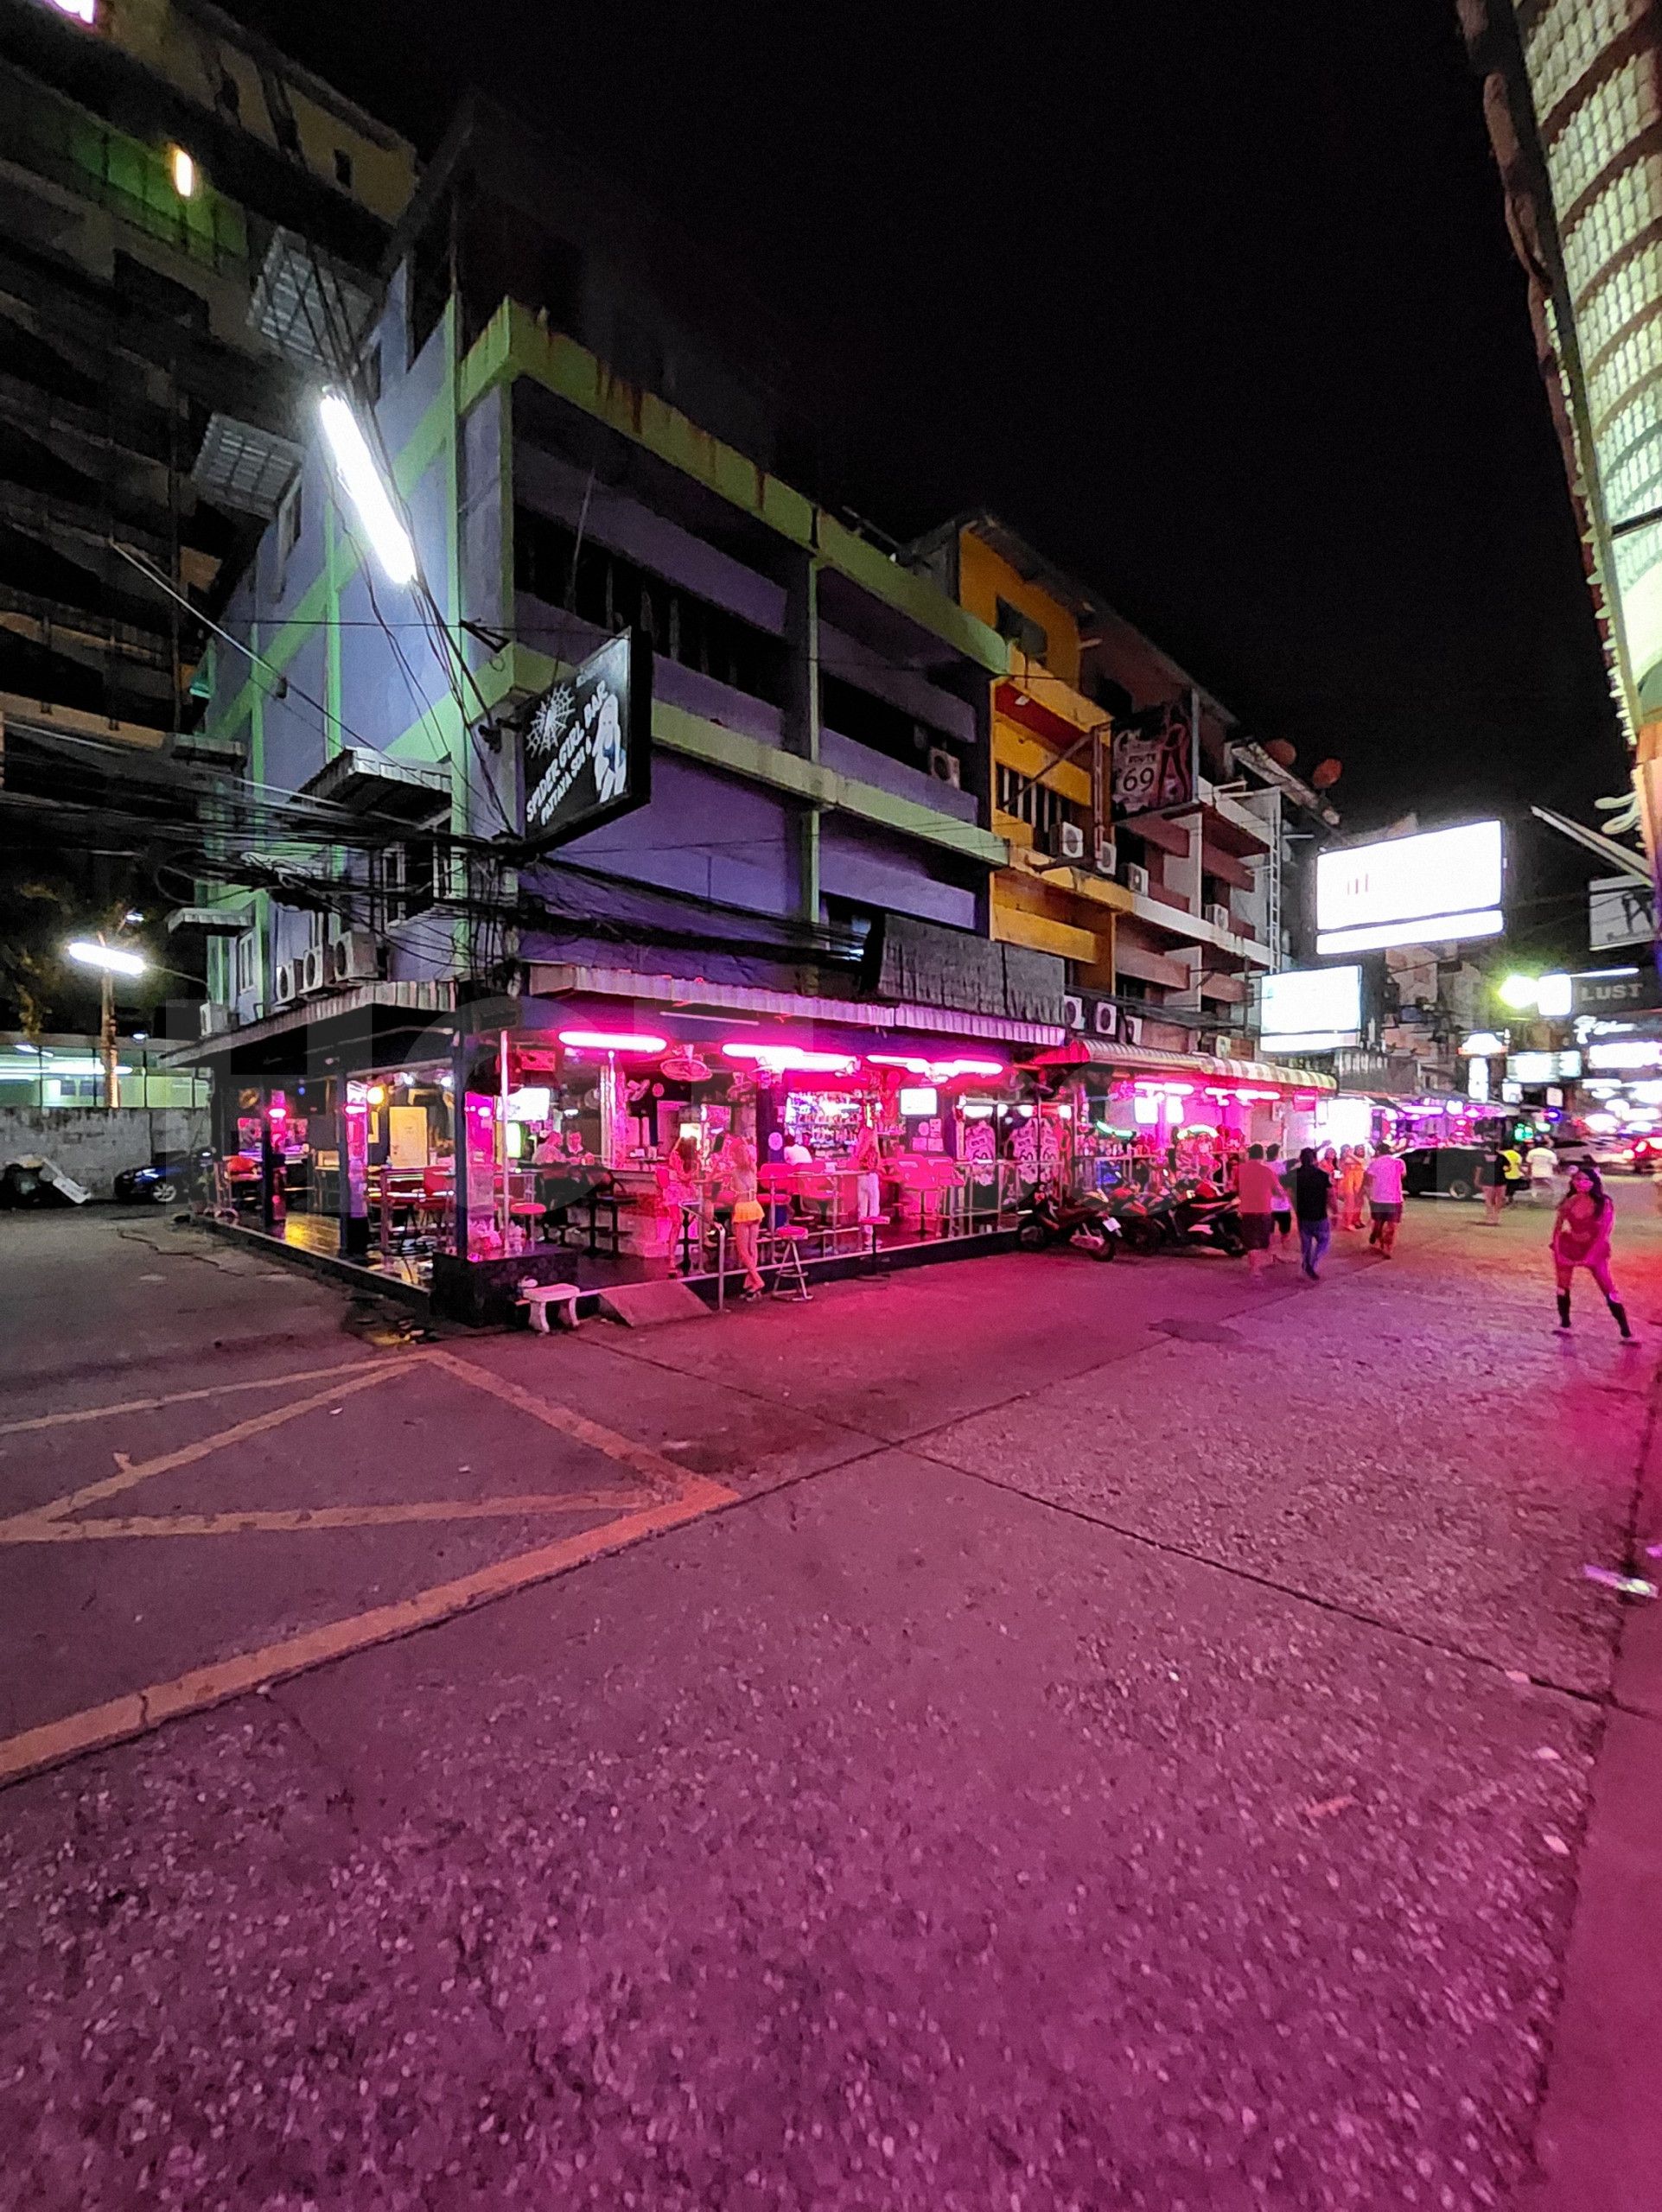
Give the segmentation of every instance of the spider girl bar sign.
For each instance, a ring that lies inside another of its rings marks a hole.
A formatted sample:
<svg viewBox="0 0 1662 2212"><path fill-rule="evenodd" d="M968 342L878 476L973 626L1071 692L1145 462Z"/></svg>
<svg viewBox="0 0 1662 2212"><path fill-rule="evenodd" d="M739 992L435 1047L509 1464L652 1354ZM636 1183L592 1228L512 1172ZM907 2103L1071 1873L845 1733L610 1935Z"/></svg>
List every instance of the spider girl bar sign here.
<svg viewBox="0 0 1662 2212"><path fill-rule="evenodd" d="M525 842L534 851L547 851L647 803L651 795L652 647L637 630L618 636L596 652L536 702L526 724L523 742Z"/></svg>

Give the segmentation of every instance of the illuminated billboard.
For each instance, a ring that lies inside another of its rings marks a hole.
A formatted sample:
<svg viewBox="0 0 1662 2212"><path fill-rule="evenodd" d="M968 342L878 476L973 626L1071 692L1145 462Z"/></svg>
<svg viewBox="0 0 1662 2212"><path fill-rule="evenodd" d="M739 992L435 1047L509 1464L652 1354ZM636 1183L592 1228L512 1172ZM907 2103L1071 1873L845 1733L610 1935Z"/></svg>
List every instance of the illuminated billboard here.
<svg viewBox="0 0 1662 2212"><path fill-rule="evenodd" d="M1358 1043L1361 1024L1360 1001L1361 970L1356 964L1304 970L1289 970L1264 976L1260 985L1259 1025L1262 1047L1268 1053L1295 1053L1332 1050Z"/></svg>
<svg viewBox="0 0 1662 2212"><path fill-rule="evenodd" d="M1499 935L1506 925L1501 910L1503 850L1501 823L1492 820L1319 854L1316 870L1317 953L1321 957Z"/></svg>

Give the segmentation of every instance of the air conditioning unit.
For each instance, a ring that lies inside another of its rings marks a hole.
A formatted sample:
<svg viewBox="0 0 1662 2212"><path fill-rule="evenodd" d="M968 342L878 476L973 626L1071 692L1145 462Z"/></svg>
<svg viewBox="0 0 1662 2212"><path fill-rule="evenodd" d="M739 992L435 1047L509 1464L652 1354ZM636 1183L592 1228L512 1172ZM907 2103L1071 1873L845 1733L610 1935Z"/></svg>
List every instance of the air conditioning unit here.
<svg viewBox="0 0 1662 2212"><path fill-rule="evenodd" d="M206 1039L225 1033L233 1026L233 1012L229 1004L207 1000L198 1006L199 1039Z"/></svg>
<svg viewBox="0 0 1662 2212"><path fill-rule="evenodd" d="M1056 821L1051 830L1048 842L1048 849L1051 857L1063 861L1078 862L1084 861L1086 850L1085 833L1079 825L1064 819Z"/></svg>
<svg viewBox="0 0 1662 2212"><path fill-rule="evenodd" d="M379 973L379 944L373 932L366 929L356 928L347 930L328 948L330 979L338 985L374 980Z"/></svg>
<svg viewBox="0 0 1662 2212"><path fill-rule="evenodd" d="M280 961L275 964L274 981L274 999L277 1005L291 1003L299 995L300 982L296 962Z"/></svg>
<svg viewBox="0 0 1662 2212"><path fill-rule="evenodd" d="M958 757L947 747L937 746L929 748L927 759L928 774L934 779L956 788L961 785L961 767Z"/></svg>
<svg viewBox="0 0 1662 2212"><path fill-rule="evenodd" d="M1207 905L1205 910L1206 919L1211 926L1226 932L1232 932L1233 922L1231 912L1227 906L1218 904Z"/></svg>
<svg viewBox="0 0 1662 2212"><path fill-rule="evenodd" d="M1147 897L1149 893L1150 880L1148 868L1137 863L1128 863L1125 869L1125 880L1127 887L1133 894Z"/></svg>
<svg viewBox="0 0 1662 2212"><path fill-rule="evenodd" d="M1118 862L1117 849L1112 837L1109 833L1098 830L1095 833L1093 843L1093 864L1097 871L1105 876L1111 877L1116 872Z"/></svg>
<svg viewBox="0 0 1662 2212"><path fill-rule="evenodd" d="M329 979L324 948L320 945L309 948L297 965L300 970L299 988L302 995L311 995L328 988Z"/></svg>
<svg viewBox="0 0 1662 2212"><path fill-rule="evenodd" d="M1092 1011L1092 1026L1095 1034L1103 1038L1113 1038L1118 1033L1119 1021L1119 1009L1112 1001L1100 1001L1094 1005Z"/></svg>
<svg viewBox="0 0 1662 2212"><path fill-rule="evenodd" d="M1065 1027L1073 1030L1082 1030L1085 1025L1085 1010L1083 1000L1073 995L1063 995L1061 1001L1062 1021Z"/></svg>
<svg viewBox="0 0 1662 2212"><path fill-rule="evenodd" d="M1124 1015L1122 1020L1121 1027L1122 1033L1121 1041L1132 1046L1141 1045L1143 1034L1143 1018L1136 1015Z"/></svg>

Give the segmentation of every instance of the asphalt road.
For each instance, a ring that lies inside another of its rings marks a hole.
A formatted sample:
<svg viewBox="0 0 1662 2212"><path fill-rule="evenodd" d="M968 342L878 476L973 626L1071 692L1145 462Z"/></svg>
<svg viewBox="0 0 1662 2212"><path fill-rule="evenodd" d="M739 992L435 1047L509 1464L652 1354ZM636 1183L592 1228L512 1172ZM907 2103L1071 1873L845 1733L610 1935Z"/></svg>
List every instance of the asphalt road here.
<svg viewBox="0 0 1662 2212"><path fill-rule="evenodd" d="M1654 2077L1662 2017L1662 1608L1621 1601L1582 1577L1662 1533L1652 1446L1662 1246L1646 1187L1624 1187L1618 1256L1642 1339L1629 1351L1584 1296L1570 1338L1554 1334L1543 1217L1417 1205L1391 1264L1341 1249L1316 1287L1286 1266L1256 1287L1231 1263L1016 1257L927 1269L665 1330L398 1343L329 1288L150 1217L0 1217L0 2206L212 2208L714 2207L1517 2207L1548 2212L1651 2212L1662 2154Z"/></svg>

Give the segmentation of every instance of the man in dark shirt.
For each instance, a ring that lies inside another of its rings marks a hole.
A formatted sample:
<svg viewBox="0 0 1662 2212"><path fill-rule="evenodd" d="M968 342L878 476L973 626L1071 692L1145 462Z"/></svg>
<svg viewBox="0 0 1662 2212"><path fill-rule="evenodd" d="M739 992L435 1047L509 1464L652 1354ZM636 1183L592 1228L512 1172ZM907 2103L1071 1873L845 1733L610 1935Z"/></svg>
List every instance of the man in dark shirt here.
<svg viewBox="0 0 1662 2212"><path fill-rule="evenodd" d="M1298 1224L1303 1272L1312 1281L1319 1280L1319 1266L1328 1248L1330 1235L1329 1204L1331 1179L1328 1173L1317 1166L1315 1150L1308 1146L1302 1150L1293 1179L1294 1207Z"/></svg>

